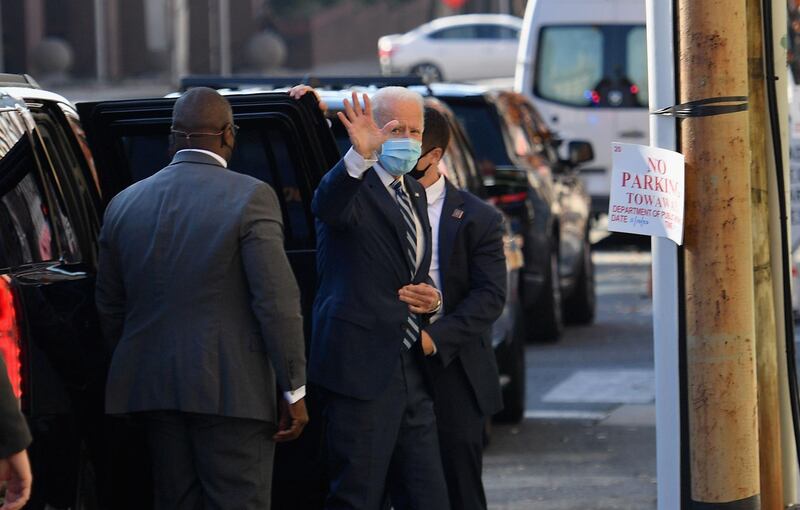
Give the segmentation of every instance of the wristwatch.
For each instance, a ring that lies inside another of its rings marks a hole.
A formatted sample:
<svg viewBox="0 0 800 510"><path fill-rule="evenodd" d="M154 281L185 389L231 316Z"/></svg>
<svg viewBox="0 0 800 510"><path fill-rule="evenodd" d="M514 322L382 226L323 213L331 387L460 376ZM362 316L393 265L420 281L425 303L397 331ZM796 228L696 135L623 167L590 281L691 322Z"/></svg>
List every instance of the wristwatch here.
<svg viewBox="0 0 800 510"><path fill-rule="evenodd" d="M441 308L442 304L441 293L439 293L439 297L435 306L429 313L433 314L439 312Z"/></svg>

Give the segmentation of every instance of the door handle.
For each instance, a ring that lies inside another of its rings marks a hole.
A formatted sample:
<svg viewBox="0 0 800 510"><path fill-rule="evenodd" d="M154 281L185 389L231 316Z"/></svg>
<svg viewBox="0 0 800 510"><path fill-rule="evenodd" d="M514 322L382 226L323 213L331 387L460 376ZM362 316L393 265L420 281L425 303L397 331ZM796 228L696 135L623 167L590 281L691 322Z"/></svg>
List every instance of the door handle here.
<svg viewBox="0 0 800 510"><path fill-rule="evenodd" d="M632 130L628 131L624 131L617 134L623 138L641 138L645 136L645 135L644 131L638 130Z"/></svg>

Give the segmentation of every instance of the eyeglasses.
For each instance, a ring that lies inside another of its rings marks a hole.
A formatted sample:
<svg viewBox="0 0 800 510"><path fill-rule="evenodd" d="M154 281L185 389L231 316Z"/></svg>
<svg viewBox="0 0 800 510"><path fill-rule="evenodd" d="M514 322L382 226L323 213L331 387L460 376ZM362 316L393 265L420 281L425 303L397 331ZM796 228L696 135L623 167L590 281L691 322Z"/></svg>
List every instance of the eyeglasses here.
<svg viewBox="0 0 800 510"><path fill-rule="evenodd" d="M219 131L213 133L207 132L186 132L178 130L171 128L170 132L174 135L187 140L194 138L221 136L223 135L226 129L230 127L233 133L234 137L236 137L240 129L238 125L234 124L228 124Z"/></svg>

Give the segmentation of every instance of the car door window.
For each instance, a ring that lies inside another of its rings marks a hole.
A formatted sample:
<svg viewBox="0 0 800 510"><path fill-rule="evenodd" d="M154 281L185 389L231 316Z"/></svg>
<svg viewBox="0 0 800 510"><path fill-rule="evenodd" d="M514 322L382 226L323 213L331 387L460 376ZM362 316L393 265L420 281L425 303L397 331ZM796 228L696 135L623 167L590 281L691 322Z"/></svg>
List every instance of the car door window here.
<svg viewBox="0 0 800 510"><path fill-rule="evenodd" d="M58 260L59 252L54 231L53 212L49 205L45 188L42 181L34 146L26 129L26 124L20 112L0 112L0 130L4 135L0 140L0 266L3 270L34 263Z"/></svg>
<svg viewBox="0 0 800 510"><path fill-rule="evenodd" d="M48 190L53 208L53 214L64 261L71 263L83 262L85 256L94 260L95 242L100 223L98 213L99 201L96 193L87 179L87 175L90 171L79 147L75 147L73 136L67 134L64 124L66 120L62 111L51 106L30 107L36 124L34 141L41 143L45 160L42 162L43 178Z"/></svg>
<svg viewBox="0 0 800 510"><path fill-rule="evenodd" d="M430 34L430 38L438 40L466 40L478 38L478 25L464 25L462 26L444 28Z"/></svg>

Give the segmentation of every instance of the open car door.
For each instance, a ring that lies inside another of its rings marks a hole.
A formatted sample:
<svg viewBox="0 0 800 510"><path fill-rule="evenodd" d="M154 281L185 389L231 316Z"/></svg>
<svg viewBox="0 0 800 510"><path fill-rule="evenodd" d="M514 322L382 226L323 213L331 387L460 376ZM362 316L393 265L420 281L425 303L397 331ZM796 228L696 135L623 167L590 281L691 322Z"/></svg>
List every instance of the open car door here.
<svg viewBox="0 0 800 510"><path fill-rule="evenodd" d="M307 346L311 328L311 310L317 286L315 228L310 206L313 194L321 178L339 160L339 152L329 127L311 93L297 101L286 93L228 94L236 124L240 127L230 165L231 170L247 174L270 184L276 191L284 219L285 248L300 288ZM124 188L155 173L170 163L169 136L174 98L81 103L77 106L97 168L104 206ZM307 398L310 422L299 440L279 445L276 454L273 488L273 508L298 510L322 508L327 488L322 452L322 422L316 394L310 386Z"/></svg>

